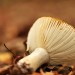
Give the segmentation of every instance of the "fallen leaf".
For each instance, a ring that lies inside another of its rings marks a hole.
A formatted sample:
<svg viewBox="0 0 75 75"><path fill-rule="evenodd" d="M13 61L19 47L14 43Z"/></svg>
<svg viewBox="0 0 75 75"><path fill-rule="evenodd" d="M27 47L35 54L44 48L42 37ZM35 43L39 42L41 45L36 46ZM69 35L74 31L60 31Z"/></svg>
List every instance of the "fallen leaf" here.
<svg viewBox="0 0 75 75"><path fill-rule="evenodd" d="M13 65L9 65L7 66L2 67L4 68L0 68L0 73L4 72L6 70L12 66Z"/></svg>
<svg viewBox="0 0 75 75"><path fill-rule="evenodd" d="M11 53L9 52L0 52L0 63L11 64L12 63L12 59L13 57Z"/></svg>
<svg viewBox="0 0 75 75"><path fill-rule="evenodd" d="M41 68L40 71L41 75L55 75L52 71L50 72L44 72Z"/></svg>
<svg viewBox="0 0 75 75"><path fill-rule="evenodd" d="M50 72L46 72L45 75L55 75L52 71Z"/></svg>
<svg viewBox="0 0 75 75"><path fill-rule="evenodd" d="M41 73L34 72L32 75L41 75Z"/></svg>

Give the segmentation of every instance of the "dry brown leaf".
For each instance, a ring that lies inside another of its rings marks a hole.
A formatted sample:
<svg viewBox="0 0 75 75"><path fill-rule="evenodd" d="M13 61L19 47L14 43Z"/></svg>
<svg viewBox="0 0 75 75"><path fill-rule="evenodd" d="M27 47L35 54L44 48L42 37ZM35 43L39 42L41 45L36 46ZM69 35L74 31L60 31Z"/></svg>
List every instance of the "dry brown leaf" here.
<svg viewBox="0 0 75 75"><path fill-rule="evenodd" d="M34 72L32 75L41 75L41 73Z"/></svg>
<svg viewBox="0 0 75 75"><path fill-rule="evenodd" d="M0 63L11 64L12 63L12 59L13 57L11 53L9 52L0 52Z"/></svg>
<svg viewBox="0 0 75 75"><path fill-rule="evenodd" d="M55 74L51 71L52 72L44 72L41 68L40 71L41 75L57 75Z"/></svg>
<svg viewBox="0 0 75 75"><path fill-rule="evenodd" d="M75 75L75 71L71 71L68 75Z"/></svg>
<svg viewBox="0 0 75 75"><path fill-rule="evenodd" d="M50 72L46 72L45 75L55 75L52 71Z"/></svg>
<svg viewBox="0 0 75 75"><path fill-rule="evenodd" d="M73 75L73 74L72 70L68 75Z"/></svg>
<svg viewBox="0 0 75 75"><path fill-rule="evenodd" d="M59 75L57 71L52 72L55 74L53 75Z"/></svg>
<svg viewBox="0 0 75 75"><path fill-rule="evenodd" d="M12 66L10 65L6 66L2 67L4 68L0 68L0 73L4 72L6 70Z"/></svg>

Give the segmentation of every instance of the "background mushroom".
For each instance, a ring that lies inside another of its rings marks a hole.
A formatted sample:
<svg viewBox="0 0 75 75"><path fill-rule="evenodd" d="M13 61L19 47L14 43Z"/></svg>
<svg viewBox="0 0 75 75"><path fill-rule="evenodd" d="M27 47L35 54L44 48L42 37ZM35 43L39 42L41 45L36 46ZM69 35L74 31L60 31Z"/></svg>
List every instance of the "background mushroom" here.
<svg viewBox="0 0 75 75"><path fill-rule="evenodd" d="M41 65L45 63L60 64L66 63L69 64L74 64L75 62L75 57L74 59L75 55L75 29L73 27L66 23L60 20L50 17L43 17L41 18L40 18L34 23L29 32L27 40L27 52L28 50L31 54L27 56L20 60L19 61L17 64L20 69L24 72L25 72L26 67L28 68L32 68L34 72L40 65Z"/></svg>

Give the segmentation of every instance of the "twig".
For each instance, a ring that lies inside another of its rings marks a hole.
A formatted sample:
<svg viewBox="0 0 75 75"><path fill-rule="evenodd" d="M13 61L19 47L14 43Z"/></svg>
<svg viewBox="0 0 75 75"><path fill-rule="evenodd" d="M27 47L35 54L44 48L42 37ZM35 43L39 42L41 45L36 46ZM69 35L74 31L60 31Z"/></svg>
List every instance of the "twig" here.
<svg viewBox="0 0 75 75"><path fill-rule="evenodd" d="M5 48L11 53L12 53L14 58L16 55L4 44Z"/></svg>
<svg viewBox="0 0 75 75"><path fill-rule="evenodd" d="M6 66L2 68L0 68L0 74L10 68L12 65L8 65L10 66Z"/></svg>

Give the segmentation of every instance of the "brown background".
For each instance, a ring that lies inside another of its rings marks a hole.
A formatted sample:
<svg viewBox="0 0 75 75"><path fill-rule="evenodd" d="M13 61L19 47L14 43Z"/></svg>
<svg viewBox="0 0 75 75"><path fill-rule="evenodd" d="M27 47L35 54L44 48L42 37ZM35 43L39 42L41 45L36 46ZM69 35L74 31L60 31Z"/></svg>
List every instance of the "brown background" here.
<svg viewBox="0 0 75 75"><path fill-rule="evenodd" d="M0 0L0 43L3 42L5 42L9 40L13 39L17 37L27 36L27 33L29 29L33 23L36 19L42 16L50 16L61 19L69 23L70 24L72 24L75 28L75 0Z"/></svg>

